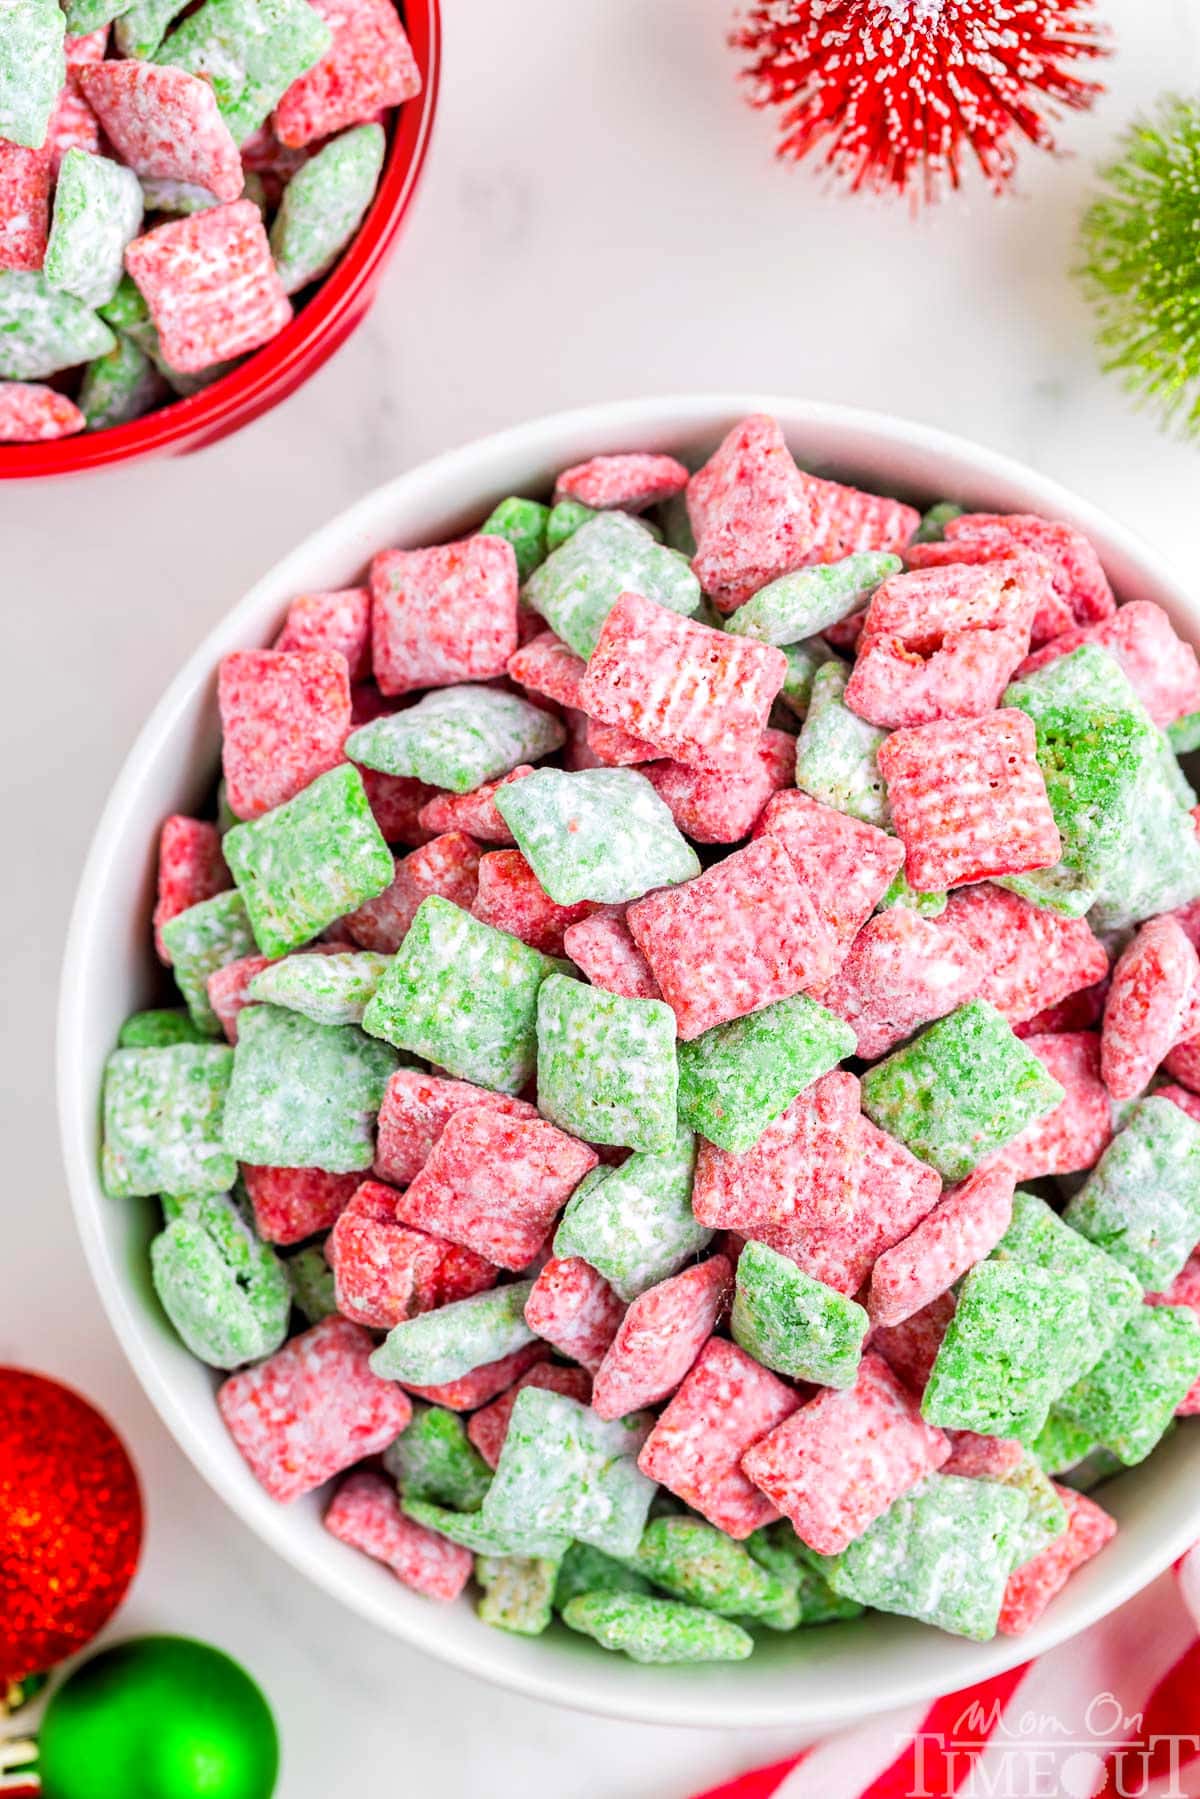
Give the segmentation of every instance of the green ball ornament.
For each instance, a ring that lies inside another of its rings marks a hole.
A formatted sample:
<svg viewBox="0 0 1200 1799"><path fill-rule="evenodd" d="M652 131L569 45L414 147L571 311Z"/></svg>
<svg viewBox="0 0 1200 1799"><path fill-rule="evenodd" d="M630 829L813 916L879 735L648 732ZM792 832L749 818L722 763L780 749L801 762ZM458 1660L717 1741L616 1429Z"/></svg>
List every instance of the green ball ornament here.
<svg viewBox="0 0 1200 1799"><path fill-rule="evenodd" d="M44 1799L204 1799L269 1799L275 1788L279 1761L278 1738L272 1714L259 1688L237 1663L216 1649L195 1640L173 1636L153 1636L132 1640L101 1652L75 1670L51 1697L38 1737L38 1766Z"/></svg>

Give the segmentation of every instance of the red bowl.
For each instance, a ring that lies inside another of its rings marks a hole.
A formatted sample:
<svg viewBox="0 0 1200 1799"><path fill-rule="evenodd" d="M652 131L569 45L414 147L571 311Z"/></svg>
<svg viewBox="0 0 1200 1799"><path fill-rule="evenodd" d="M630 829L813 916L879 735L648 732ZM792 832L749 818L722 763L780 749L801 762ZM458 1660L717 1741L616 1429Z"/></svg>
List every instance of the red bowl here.
<svg viewBox="0 0 1200 1799"><path fill-rule="evenodd" d="M152 455L188 453L217 441L276 405L319 369L365 317L375 297L387 261L413 197L429 143L436 107L440 71L441 27L439 0L404 0L405 27L424 82L419 96L400 107L380 185L355 239L330 274L285 329L231 373L198 394L174 402L128 424L39 444L0 447L0 480L60 475L112 467Z"/></svg>

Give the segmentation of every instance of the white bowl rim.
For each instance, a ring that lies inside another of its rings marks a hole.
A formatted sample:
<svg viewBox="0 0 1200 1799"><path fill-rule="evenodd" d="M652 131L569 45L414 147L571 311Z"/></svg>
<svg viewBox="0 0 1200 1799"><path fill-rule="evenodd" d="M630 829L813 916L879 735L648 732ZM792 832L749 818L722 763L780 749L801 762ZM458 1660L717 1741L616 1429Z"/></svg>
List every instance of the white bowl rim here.
<svg viewBox="0 0 1200 1799"><path fill-rule="evenodd" d="M563 1676L527 1670L505 1633L482 1631L477 1646L439 1643L432 1606L427 1630L386 1605L382 1583L378 1600L308 1562L290 1537L287 1507L262 1505L212 1464L191 1407L182 1404L157 1362L147 1359L134 1296L104 1237L95 1156L96 1094L87 1081L74 1001L95 952L96 901L111 868L110 842L137 803L143 775L214 668L214 639L253 619L268 592L287 579L292 591L301 591L300 567L388 500L422 486L432 492L472 474L482 488L491 464L522 452L544 460L548 444L562 437L601 441L619 427L633 439L663 420L663 431L698 430L761 411L782 418L786 432L857 432L920 456L965 464L982 484L1017 487L1036 494L1036 510L1071 519L1116 556L1136 566L1200 624L1200 613L1177 572L1130 528L1019 460L931 426L872 411L755 392L714 392L611 401L541 416L443 453L382 484L330 519L266 572L208 632L170 683L128 753L95 830L79 883L65 946L58 1006L56 1062L60 1133L70 1196L85 1254L111 1325L144 1390L175 1440L218 1496L285 1561L380 1628L468 1673L525 1696L624 1721L706 1728L793 1727L799 1743L883 1712L918 1704L948 1690L945 1679L931 1680L920 1655L909 1655L885 1692L871 1698L851 1678L839 1696L822 1693L818 1713L799 1690L785 1702L756 1700L751 1681L698 1682L693 1698L673 1687L669 1697L650 1679L644 1689L608 1694L601 1665L579 1680L577 1664L564 1658ZM1029 1636L960 1646L964 1677L951 1690L1006 1671L1070 1638L1124 1603L1181 1555L1200 1533L1200 1492L1194 1509L1119 1578L1092 1584L1087 1601L1067 1610L1054 1606Z"/></svg>

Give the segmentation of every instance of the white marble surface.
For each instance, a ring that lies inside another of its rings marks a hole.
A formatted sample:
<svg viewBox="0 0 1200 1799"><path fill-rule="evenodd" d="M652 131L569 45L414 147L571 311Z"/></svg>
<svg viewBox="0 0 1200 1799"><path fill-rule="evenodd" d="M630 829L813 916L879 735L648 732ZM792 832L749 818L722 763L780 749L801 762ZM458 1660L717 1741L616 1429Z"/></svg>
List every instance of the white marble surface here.
<svg viewBox="0 0 1200 1799"><path fill-rule="evenodd" d="M286 1745L282 1799L341 1793L549 1794L611 1799L675 1799L788 1749L787 1739L621 1728L513 1700L422 1660L297 1581L224 1512L163 1431L103 1321L76 1244L58 1164L51 1087L52 1012L63 929L74 880L97 810L140 720L183 654L237 595L295 539L370 486L434 452L526 415L599 398L697 388L769 388L893 410L976 436L1054 473L1187 562L1194 555L1198 453L1166 440L1095 372L1086 315L1066 275L1072 230L1093 158L1139 104L1200 72L1187 0L1099 0L1121 42L1104 104L1063 131L1080 155L1059 163L1027 158L1021 198L948 205L927 221L826 195L808 175L771 164L769 123L741 105L724 39L729 0L448 0L443 98L427 177L374 316L328 368L274 415L205 454L75 484L0 491L0 560L6 693L0 716L8 869L0 893L7 1029L0 1087L6 1145L0 1355L75 1380L109 1410L135 1449L150 1505L147 1557L120 1628L186 1630L218 1640L257 1671L277 1711Z"/></svg>

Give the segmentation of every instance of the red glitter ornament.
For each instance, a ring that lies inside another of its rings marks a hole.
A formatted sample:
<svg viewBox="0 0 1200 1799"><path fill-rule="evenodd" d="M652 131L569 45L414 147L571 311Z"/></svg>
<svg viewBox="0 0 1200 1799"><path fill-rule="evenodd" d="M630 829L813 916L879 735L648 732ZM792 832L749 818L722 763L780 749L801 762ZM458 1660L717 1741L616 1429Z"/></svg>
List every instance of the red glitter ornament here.
<svg viewBox="0 0 1200 1799"><path fill-rule="evenodd" d="M1004 190L1014 173L1019 138L1050 151L1057 147L1049 124L1065 108L1083 111L1104 89L1069 69L1070 63L1107 54L1107 31L1091 17L1092 0L758 0L744 12L729 42L749 57L743 73L752 105L781 109L778 157L796 162L824 143L826 164L855 191L900 192L915 202L935 200L947 186L957 187L972 156L995 191Z"/></svg>
<svg viewBox="0 0 1200 1799"><path fill-rule="evenodd" d="M24 1370L0 1367L0 1676L0 1690L77 1652L102 1628L121 1600L137 1567L142 1532L142 1504L132 1463L113 1429L83 1398L56 1382Z"/></svg>

